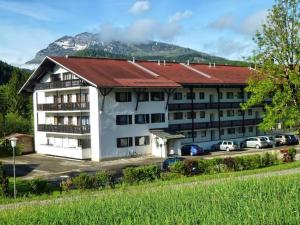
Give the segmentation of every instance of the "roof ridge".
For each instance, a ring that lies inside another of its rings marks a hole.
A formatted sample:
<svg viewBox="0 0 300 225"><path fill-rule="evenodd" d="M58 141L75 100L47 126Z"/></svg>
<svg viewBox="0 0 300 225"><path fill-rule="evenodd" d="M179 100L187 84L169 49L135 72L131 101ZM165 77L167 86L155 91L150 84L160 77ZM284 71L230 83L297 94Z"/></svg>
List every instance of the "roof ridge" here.
<svg viewBox="0 0 300 225"><path fill-rule="evenodd" d="M210 79L211 77L212 79L212 76L196 69L191 67L190 66L183 63L180 63L180 65L184 66L184 67L193 71L205 77Z"/></svg>

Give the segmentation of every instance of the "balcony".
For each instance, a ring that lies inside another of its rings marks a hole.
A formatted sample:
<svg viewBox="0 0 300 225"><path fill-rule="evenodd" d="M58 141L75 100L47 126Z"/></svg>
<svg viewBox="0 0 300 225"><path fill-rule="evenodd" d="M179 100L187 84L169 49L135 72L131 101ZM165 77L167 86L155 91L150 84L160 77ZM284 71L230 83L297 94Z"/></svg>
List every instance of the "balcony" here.
<svg viewBox="0 0 300 225"><path fill-rule="evenodd" d="M256 125L262 122L262 119L249 119L245 120L238 120L224 121L220 121L220 127L237 127L245 125L245 126L252 125ZM194 129L202 129L217 128L219 127L219 123L218 121L215 121L211 122L206 122L198 123L194 123ZM173 124L169 125L169 129L172 130L176 131L183 130L191 130L192 128L192 123L189 123L185 124Z"/></svg>
<svg viewBox="0 0 300 225"><path fill-rule="evenodd" d="M38 127L38 131L49 132L67 133L78 134L86 134L90 133L90 125L53 125L43 124L39 124Z"/></svg>
<svg viewBox="0 0 300 225"><path fill-rule="evenodd" d="M192 104L190 103L183 103L179 104L168 104L168 109L169 111L188 110L192 110ZM194 110L198 110L213 109L218 109L218 103L214 103L216 102L212 103L194 103L193 106ZM220 107L221 109L228 108L240 108L240 106L241 102L220 102Z"/></svg>
<svg viewBox="0 0 300 225"><path fill-rule="evenodd" d="M75 103L62 103L44 104L38 104L37 106L37 110L40 111L53 111L70 110L68 111L77 110L89 110L90 104L89 106L89 102L80 102L82 103L77 102Z"/></svg>
<svg viewBox="0 0 300 225"><path fill-rule="evenodd" d="M79 80L73 80L57 81L53 82L39 83L36 84L36 90L56 89L59 88L77 87L80 86L87 86L87 83L83 81L78 79Z"/></svg>

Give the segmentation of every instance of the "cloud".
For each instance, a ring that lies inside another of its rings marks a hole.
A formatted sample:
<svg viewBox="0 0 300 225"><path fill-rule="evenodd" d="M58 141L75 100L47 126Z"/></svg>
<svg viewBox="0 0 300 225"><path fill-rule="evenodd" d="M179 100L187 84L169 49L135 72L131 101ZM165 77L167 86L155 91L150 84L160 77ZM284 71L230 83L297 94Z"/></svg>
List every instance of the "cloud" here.
<svg viewBox="0 0 300 225"><path fill-rule="evenodd" d="M192 11L188 10L184 10L186 11L178 12L177 12L173 15L169 17L169 22L171 23L175 22L179 22L181 20L191 17L193 15Z"/></svg>
<svg viewBox="0 0 300 225"><path fill-rule="evenodd" d="M224 15L223 15L218 18L209 24L208 27L218 30L228 29L232 29L235 25L236 18L233 15L229 13Z"/></svg>
<svg viewBox="0 0 300 225"><path fill-rule="evenodd" d="M110 24L101 24L99 35L100 35L100 39L106 42L114 40L115 41L122 41L132 43L144 43L155 39L167 41L173 40L181 31L181 25L178 23L162 23L156 20L152 19L142 19L137 21L125 27L118 27L114 25Z"/></svg>
<svg viewBox="0 0 300 225"><path fill-rule="evenodd" d="M210 23L207 27L216 30L220 31L227 30L240 34L248 36L253 36L257 30L261 30L262 26L266 21L267 16L267 12L268 11L265 10L261 11L257 11L252 14L248 15L247 17L241 20L240 20L232 14L228 13L219 17L215 20Z"/></svg>
<svg viewBox="0 0 300 225"><path fill-rule="evenodd" d="M129 10L130 13L137 15L149 10L150 9L150 5L149 1L145 0L146 1L137 1L133 4Z"/></svg>

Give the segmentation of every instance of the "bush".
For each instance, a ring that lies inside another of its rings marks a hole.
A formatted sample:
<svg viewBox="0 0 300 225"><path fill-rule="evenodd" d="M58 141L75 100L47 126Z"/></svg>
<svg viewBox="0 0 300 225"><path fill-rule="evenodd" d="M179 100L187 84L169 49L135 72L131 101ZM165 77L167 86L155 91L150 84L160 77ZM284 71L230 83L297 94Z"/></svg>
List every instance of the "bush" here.
<svg viewBox="0 0 300 225"><path fill-rule="evenodd" d="M237 171L237 167L235 158L229 157L225 158L223 160L224 165L225 165L227 170L230 171Z"/></svg>
<svg viewBox="0 0 300 225"><path fill-rule="evenodd" d="M198 160L198 169L200 173L210 173L212 170L213 166L211 162L213 161L210 160L209 160L202 159Z"/></svg>
<svg viewBox="0 0 300 225"><path fill-rule="evenodd" d="M184 176L180 173L169 172L165 172L160 174L160 178L164 181L176 179L183 177Z"/></svg>
<svg viewBox="0 0 300 225"><path fill-rule="evenodd" d="M1 161L0 162L0 196L4 196L9 194L9 181L7 177L6 176L4 169L4 167Z"/></svg>
<svg viewBox="0 0 300 225"><path fill-rule="evenodd" d="M243 162L242 166L242 170L256 169L261 167L261 155L257 154L253 155L251 155L243 156L243 158L242 162Z"/></svg>
<svg viewBox="0 0 300 225"><path fill-rule="evenodd" d="M66 178L66 179L61 181L60 184L60 192L64 191L68 192L70 189L73 183L71 178Z"/></svg>
<svg viewBox="0 0 300 225"><path fill-rule="evenodd" d="M184 161L176 161L175 163L169 166L169 168L170 172L175 173L181 174L185 174L185 166L183 162Z"/></svg>
<svg viewBox="0 0 300 225"><path fill-rule="evenodd" d="M48 181L43 179L37 178L35 179L33 179L29 181L29 185L31 193L38 194L40 194L45 193L49 191L49 188Z"/></svg>
<svg viewBox="0 0 300 225"><path fill-rule="evenodd" d="M296 153L296 149L293 147L292 147L288 149L283 149L279 151L283 154L283 159L282 157L283 162L291 162L295 160Z"/></svg>
<svg viewBox="0 0 300 225"><path fill-rule="evenodd" d="M106 171L98 171L95 176L96 187L103 188L105 188L107 186L112 186L110 187L114 186L113 183L113 179L111 175Z"/></svg>
<svg viewBox="0 0 300 225"><path fill-rule="evenodd" d="M293 160L294 162L295 158L297 152L295 148L293 147L292 147L288 149L288 153L291 159L292 162Z"/></svg>
<svg viewBox="0 0 300 225"><path fill-rule="evenodd" d="M132 167L125 168L123 171L125 184L126 183L131 184L150 181L150 182L160 178L160 174L161 172L159 168L155 165L149 165L151 166Z"/></svg>
<svg viewBox="0 0 300 225"><path fill-rule="evenodd" d="M265 154L261 156L261 165L262 167L266 167L274 165L278 163L278 159L277 154L271 154L267 152L266 154L265 152Z"/></svg>
<svg viewBox="0 0 300 225"><path fill-rule="evenodd" d="M80 173L79 175L74 178L73 177L73 182L80 190L84 190L94 188L96 187L96 184L95 177L91 176L86 173Z"/></svg>
<svg viewBox="0 0 300 225"><path fill-rule="evenodd" d="M198 165L196 161L190 159L186 159L183 161L184 169L184 175L189 175L187 176L198 174L199 172Z"/></svg>

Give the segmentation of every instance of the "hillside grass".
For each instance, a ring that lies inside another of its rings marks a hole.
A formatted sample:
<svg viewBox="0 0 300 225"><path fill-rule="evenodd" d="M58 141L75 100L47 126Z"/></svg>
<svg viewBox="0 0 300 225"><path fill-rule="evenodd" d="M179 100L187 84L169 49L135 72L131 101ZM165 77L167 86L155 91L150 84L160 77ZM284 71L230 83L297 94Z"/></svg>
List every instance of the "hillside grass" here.
<svg viewBox="0 0 300 225"><path fill-rule="evenodd" d="M1 212L0 217L1 224L118 224L252 224L300 224L300 174L294 175L266 178L252 179L241 181L231 178L221 183L214 184L178 185L170 185L154 187L137 186L127 190L106 190L100 195L96 195L84 196L78 199L63 201L55 204L27 206Z"/></svg>

